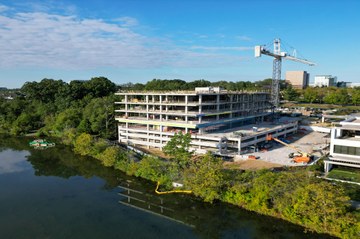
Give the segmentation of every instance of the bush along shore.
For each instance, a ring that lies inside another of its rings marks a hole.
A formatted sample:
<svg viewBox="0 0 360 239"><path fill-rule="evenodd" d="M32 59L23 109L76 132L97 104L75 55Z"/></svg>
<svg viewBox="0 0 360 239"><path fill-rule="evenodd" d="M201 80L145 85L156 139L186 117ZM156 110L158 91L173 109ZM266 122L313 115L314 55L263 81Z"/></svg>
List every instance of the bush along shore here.
<svg viewBox="0 0 360 239"><path fill-rule="evenodd" d="M269 170L246 171L231 169L224 169L222 160L210 154L195 157L188 149L190 142L190 136L179 133L162 149L170 158L165 159L150 155L138 157L116 145L109 145L106 140L94 137L86 133L76 134L76 129L67 129L62 137L64 143L72 146L75 153L90 156L99 160L107 167L113 167L130 175L147 179L156 182L160 182L163 188L170 189L173 181L184 183L184 189L191 190L195 196L200 197L205 202L221 201L239 206L245 209L283 219L305 227L310 230L320 233L325 233L342 238L359 238L360 225L359 220L360 216L359 212L350 208L349 199L342 187L314 177L312 172L308 170L287 170L279 172L273 172Z"/></svg>

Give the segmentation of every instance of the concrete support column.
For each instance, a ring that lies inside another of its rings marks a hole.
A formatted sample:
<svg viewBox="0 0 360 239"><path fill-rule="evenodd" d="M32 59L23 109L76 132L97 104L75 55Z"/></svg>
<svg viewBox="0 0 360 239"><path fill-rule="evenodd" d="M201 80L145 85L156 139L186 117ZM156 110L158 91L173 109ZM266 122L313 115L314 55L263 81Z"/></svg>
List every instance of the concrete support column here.
<svg viewBox="0 0 360 239"><path fill-rule="evenodd" d="M336 137L336 129L331 129L330 138L330 142L334 142L333 141ZM330 144L330 154L331 156L334 152L334 148L333 144Z"/></svg>
<svg viewBox="0 0 360 239"><path fill-rule="evenodd" d="M233 109L233 99L234 95L230 95L230 103L229 101L230 106L230 110L231 114L230 112L230 118L233 118L233 111L232 113Z"/></svg>
<svg viewBox="0 0 360 239"><path fill-rule="evenodd" d="M324 169L326 175L331 169L332 167L332 164L328 162L325 162L324 165Z"/></svg>
<svg viewBox="0 0 360 239"><path fill-rule="evenodd" d="M121 129L120 125L116 126L118 127L118 142L121 143L121 139L120 138L121 134L120 127Z"/></svg>
<svg viewBox="0 0 360 239"><path fill-rule="evenodd" d="M187 117L188 111L188 95L185 95L185 115L186 113L185 120L187 124L188 122L188 115Z"/></svg>
<svg viewBox="0 0 360 239"><path fill-rule="evenodd" d="M146 95L146 113L147 111L146 116L147 120L149 120L149 95Z"/></svg>
<svg viewBox="0 0 360 239"><path fill-rule="evenodd" d="M218 93L216 101L216 111L219 112L220 110L220 96ZM218 115L217 114L216 119L219 120L220 116Z"/></svg>
<svg viewBox="0 0 360 239"><path fill-rule="evenodd" d="M188 128L185 128L185 133L188 133Z"/></svg>
<svg viewBox="0 0 360 239"><path fill-rule="evenodd" d="M160 113L162 112L162 95L159 96L160 106ZM160 120L161 118L162 120L162 115L160 114Z"/></svg>
<svg viewBox="0 0 360 239"><path fill-rule="evenodd" d="M241 137L239 137L238 142L238 155L241 155Z"/></svg>
<svg viewBox="0 0 360 239"><path fill-rule="evenodd" d="M125 111L125 116L127 119L128 115L128 95L125 95L125 109L126 113Z"/></svg>
<svg viewBox="0 0 360 239"><path fill-rule="evenodd" d="M128 132L129 124L130 123L126 122L126 138L128 141L129 136L128 138Z"/></svg>
<svg viewBox="0 0 360 239"><path fill-rule="evenodd" d="M150 149L150 148L149 141L150 143L149 136L149 127L150 129L149 124L147 124L147 144L148 142L147 148Z"/></svg>

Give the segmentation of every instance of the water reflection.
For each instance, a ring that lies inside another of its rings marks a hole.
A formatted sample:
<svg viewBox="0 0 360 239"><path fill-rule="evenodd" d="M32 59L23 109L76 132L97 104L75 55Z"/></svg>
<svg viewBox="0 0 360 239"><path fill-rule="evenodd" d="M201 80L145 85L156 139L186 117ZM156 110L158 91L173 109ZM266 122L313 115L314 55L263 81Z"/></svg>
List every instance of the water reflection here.
<svg viewBox="0 0 360 239"><path fill-rule="evenodd" d="M119 193L119 203L156 216L163 218L185 225L193 230L199 238L211 238L215 239L222 238L259 238L263 239L272 238L312 238L316 239L327 238L333 237L308 232L304 234L304 228L298 226L284 221L246 211L234 206L221 203L213 204L202 203L200 199L195 198L190 195L173 194L163 195L156 195L153 191L156 184L138 180L123 180L118 187Z"/></svg>
<svg viewBox="0 0 360 239"><path fill-rule="evenodd" d="M31 166L28 165L25 161L26 161L26 157L30 154L28 151L18 151L14 152L13 150L4 150L1 152L0 163L0 174L3 174L20 172L31 169Z"/></svg>
<svg viewBox="0 0 360 239"><path fill-rule="evenodd" d="M16 150L26 150L17 152L7 149L0 153L0 166L7 172L19 170L28 167L33 168L34 175L19 175L11 177L0 176L0 186L3 191L0 200L0 225L6 223L12 230L8 229L8 235L0 229L0 239L10 235L14 238L29 238L33 235L38 238L210 238L329 238L328 236L303 232L304 228L279 220L269 217L258 215L227 204L207 204L190 195L158 195L154 193L155 183L127 176L118 171L104 167L96 160L74 155L69 148L59 144L55 147L40 151L28 148L27 140L15 139ZM15 229L27 224L28 232L22 236ZM11 149L11 144L7 142L7 147ZM19 224L19 217L24 224ZM9 167L9 159L12 163ZM6 162L3 167L2 161Z"/></svg>

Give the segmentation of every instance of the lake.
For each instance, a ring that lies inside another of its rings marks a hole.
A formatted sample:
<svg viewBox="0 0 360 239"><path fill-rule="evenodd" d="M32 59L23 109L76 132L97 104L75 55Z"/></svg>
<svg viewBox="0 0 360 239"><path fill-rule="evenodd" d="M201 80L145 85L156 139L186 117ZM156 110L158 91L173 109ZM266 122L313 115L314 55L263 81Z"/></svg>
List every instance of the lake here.
<svg viewBox="0 0 360 239"><path fill-rule="evenodd" d="M13 238L19 239L24 238L128 238L230 238L332 238L326 235L304 232L304 228L273 218L246 211L234 206L222 203L208 204L190 195L163 195L159 196L154 193L155 184L135 177L129 177L116 170L103 167L97 160L76 155L66 146L59 144L55 147L44 150L34 150L27 145L30 139L22 138L0 137L0 238L8 239Z"/></svg>

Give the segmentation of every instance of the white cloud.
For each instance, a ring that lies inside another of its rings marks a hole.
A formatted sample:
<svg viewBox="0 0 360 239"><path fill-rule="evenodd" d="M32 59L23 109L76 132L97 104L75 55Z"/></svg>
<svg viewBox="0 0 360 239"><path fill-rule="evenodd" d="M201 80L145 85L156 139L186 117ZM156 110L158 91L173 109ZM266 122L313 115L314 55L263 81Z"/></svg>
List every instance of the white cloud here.
<svg viewBox="0 0 360 239"><path fill-rule="evenodd" d="M252 41L252 38L251 38L247 36L243 35L244 36L237 36L236 38L242 41Z"/></svg>
<svg viewBox="0 0 360 239"><path fill-rule="evenodd" d="M230 47L218 46L214 47L202 46L193 46L190 48L195 49L205 50L216 51L221 51L225 50L234 51L246 51L253 50L253 47Z"/></svg>
<svg viewBox="0 0 360 239"><path fill-rule="evenodd" d="M4 5L0 5L0 13L3 12L8 11L10 8Z"/></svg>
<svg viewBox="0 0 360 239"><path fill-rule="evenodd" d="M138 25L138 23L137 19L136 19L132 17L122 17L120 18L115 19L113 20L117 21L121 23L121 26L126 27L132 27Z"/></svg>
<svg viewBox="0 0 360 239"><path fill-rule="evenodd" d="M227 65L239 61L240 57L217 53L213 50L232 50L239 51L248 50L247 47L199 47L186 48L177 46L166 38L147 37L134 31L131 27L139 24L135 18L125 17L117 19L121 23L110 23L100 19L80 19L74 15L63 15L40 12L19 12L10 16L0 15L0 68L31 67L65 69L86 69L100 67L113 67L124 68L129 67L140 68L173 66L180 67L214 66ZM197 52L193 49L202 49L202 52Z"/></svg>

